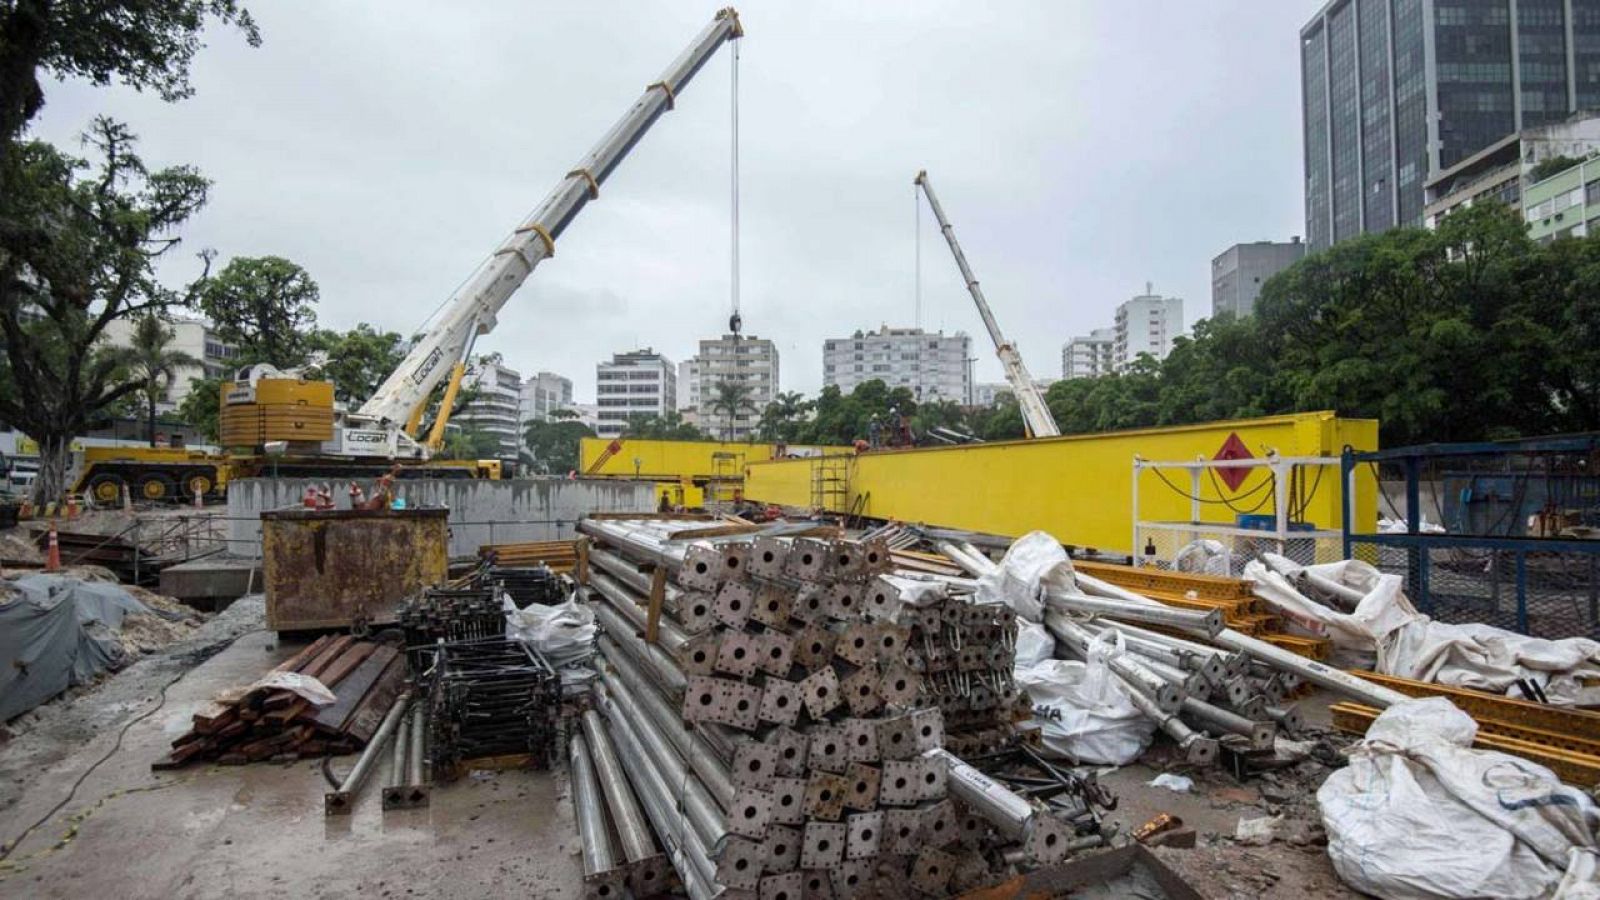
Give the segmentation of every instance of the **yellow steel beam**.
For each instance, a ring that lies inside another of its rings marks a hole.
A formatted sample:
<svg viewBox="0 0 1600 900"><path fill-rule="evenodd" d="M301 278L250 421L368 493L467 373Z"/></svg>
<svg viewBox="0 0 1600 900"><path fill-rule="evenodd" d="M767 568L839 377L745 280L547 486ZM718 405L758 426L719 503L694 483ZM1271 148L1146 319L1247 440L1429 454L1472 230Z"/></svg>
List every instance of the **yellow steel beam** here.
<svg viewBox="0 0 1600 900"><path fill-rule="evenodd" d="M1198 598L1220 600L1243 599L1254 600L1250 581L1205 574L1176 572L1148 567L1135 567L1104 563L1086 562L1074 562L1074 568L1084 573L1122 587L1137 590L1183 595L1193 591Z"/></svg>
<svg viewBox="0 0 1600 900"><path fill-rule="evenodd" d="M1570 738L1499 722L1478 719L1479 731L1474 740L1474 746L1522 757L1550 769L1565 782L1587 789L1600 783L1600 755L1545 742L1552 739L1561 739L1566 743L1584 747L1595 747L1587 742L1573 742ZM1329 707L1334 727L1363 736L1380 711L1374 708L1352 703L1340 702Z"/></svg>
<svg viewBox="0 0 1600 900"><path fill-rule="evenodd" d="M1544 731L1571 735L1600 744L1600 713L1568 707L1560 707L1483 692L1469 688L1424 682L1362 670L1349 670L1351 674L1414 697L1441 696L1451 699L1459 708L1478 719L1489 719Z"/></svg>

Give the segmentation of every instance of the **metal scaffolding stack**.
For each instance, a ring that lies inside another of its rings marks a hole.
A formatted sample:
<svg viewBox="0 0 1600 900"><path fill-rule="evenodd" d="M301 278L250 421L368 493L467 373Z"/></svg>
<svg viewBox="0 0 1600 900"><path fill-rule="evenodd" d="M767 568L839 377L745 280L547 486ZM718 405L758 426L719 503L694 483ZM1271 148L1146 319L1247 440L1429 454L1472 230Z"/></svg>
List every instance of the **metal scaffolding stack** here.
<svg viewBox="0 0 1600 900"><path fill-rule="evenodd" d="M431 764L438 779L454 779L463 762L501 757L519 757L534 769L554 766L560 699L560 678L553 668L523 641L488 639L475 641L440 642L420 652L420 678L425 685L429 703L427 744L432 752Z"/></svg>
<svg viewBox="0 0 1600 900"><path fill-rule="evenodd" d="M887 546L828 538L815 530L785 526L750 535L699 521L590 519L579 526L592 539L588 592L602 626L600 676L584 726L590 753L605 739L613 743L633 791L691 897L851 897L878 890L936 896L989 884L1023 866L1060 860L1085 842L1066 824L946 751L945 721L1009 722L1014 708L1009 675L1013 632L1007 615L974 604L942 582L896 583ZM617 863L606 871L598 852L590 886L617 884Z"/></svg>

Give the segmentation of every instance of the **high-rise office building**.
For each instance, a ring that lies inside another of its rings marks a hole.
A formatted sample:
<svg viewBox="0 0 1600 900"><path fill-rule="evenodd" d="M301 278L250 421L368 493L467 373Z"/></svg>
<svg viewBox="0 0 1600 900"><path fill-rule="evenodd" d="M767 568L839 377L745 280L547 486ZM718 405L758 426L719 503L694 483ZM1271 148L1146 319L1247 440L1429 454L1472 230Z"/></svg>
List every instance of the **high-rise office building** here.
<svg viewBox="0 0 1600 900"><path fill-rule="evenodd" d="M1600 4L1590 0L1331 0L1301 29L1306 235L1312 251L1356 235L1423 224L1426 182L1518 130L1563 120L1574 110L1600 107Z"/></svg>
<svg viewBox="0 0 1600 900"><path fill-rule="evenodd" d="M919 328L890 328L886 326L876 331L855 332L851 337L825 340L823 382L849 394L857 385L870 380L882 380L889 388L908 387L917 402L951 401L962 404L971 403L971 376L967 362L971 354L971 338L963 333L926 332Z"/></svg>
<svg viewBox="0 0 1600 900"><path fill-rule="evenodd" d="M552 372L542 371L524 381L521 396L521 410L524 424L529 421L549 421L552 413L560 410L570 410L574 405L572 380Z"/></svg>
<svg viewBox="0 0 1600 900"><path fill-rule="evenodd" d="M611 361L597 364L597 397L598 417L597 434L602 437L616 437L622 434L630 420L637 416L659 416L676 408L676 367L670 360L648 348L615 354Z"/></svg>
<svg viewBox="0 0 1600 900"><path fill-rule="evenodd" d="M1304 256L1305 244L1295 236L1289 243L1264 241L1234 245L1215 258L1212 263L1212 317L1227 313L1239 318L1251 315L1264 283L1272 276L1285 269Z"/></svg>

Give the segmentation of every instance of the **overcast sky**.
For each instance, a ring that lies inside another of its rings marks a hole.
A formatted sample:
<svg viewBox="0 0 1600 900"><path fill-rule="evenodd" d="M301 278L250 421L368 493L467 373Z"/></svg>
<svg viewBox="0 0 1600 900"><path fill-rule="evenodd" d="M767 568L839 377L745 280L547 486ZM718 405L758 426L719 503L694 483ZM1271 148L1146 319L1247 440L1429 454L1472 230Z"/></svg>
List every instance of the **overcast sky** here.
<svg viewBox="0 0 1600 900"><path fill-rule="evenodd" d="M1115 306L1153 281L1157 293L1183 297L1189 325L1210 313L1210 259L1235 241L1282 240L1303 231L1297 33L1322 0L1112 0L1025 3L745 1L740 57L744 332L778 342L784 390L818 390L823 339L915 319L914 173L926 167L1001 324L1039 377L1059 376L1061 343L1111 321ZM192 72L197 95L179 103L75 82L51 87L35 133L58 143L74 142L92 115L105 113L132 124L150 164L193 163L215 182L210 205L185 233L187 249L290 257L321 284L320 324L343 329L362 321L410 334L537 203L711 19L714 4L521 0L342 2L252 2L265 42L256 50L228 30L212 30ZM573 378L578 401L593 401L597 360L643 345L681 361L725 327L729 303L730 54L725 47L635 148L478 345L527 374L546 368ZM978 381L1003 378L948 252L924 213L922 326L977 335Z"/></svg>

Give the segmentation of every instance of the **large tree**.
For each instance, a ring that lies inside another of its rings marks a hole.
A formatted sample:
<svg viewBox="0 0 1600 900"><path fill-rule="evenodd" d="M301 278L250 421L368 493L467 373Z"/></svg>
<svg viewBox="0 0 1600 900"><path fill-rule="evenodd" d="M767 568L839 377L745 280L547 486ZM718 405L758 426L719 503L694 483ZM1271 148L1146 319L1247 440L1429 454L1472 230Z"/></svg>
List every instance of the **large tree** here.
<svg viewBox="0 0 1600 900"><path fill-rule="evenodd" d="M582 437L595 437L594 431L578 420L575 412L568 410L552 411L550 421L533 420L528 423L525 430L525 439L532 462L529 470L547 474L565 474L576 470L579 464Z"/></svg>
<svg viewBox="0 0 1600 900"><path fill-rule="evenodd" d="M39 141L23 145L13 159L16 169L5 202L7 220L19 227L0 242L0 417L39 442L42 461L33 496L41 502L58 498L63 488L71 440L140 386L139 380L126 378L115 355L101 340L112 320L153 313L191 301L205 274L185 288L169 289L156 278L156 263L179 247L178 229L206 203L208 182L190 167L149 171L135 152L135 139L126 127L103 118L94 121L85 139L97 157L96 163L72 158Z"/></svg>
<svg viewBox="0 0 1600 900"><path fill-rule="evenodd" d="M183 368L199 366L202 362L185 351L171 347L175 330L153 312L147 312L135 321L128 345L116 348L114 356L138 385L138 391L145 403L147 438L151 446L156 446L156 407L171 388L178 371Z"/></svg>
<svg viewBox="0 0 1600 900"><path fill-rule="evenodd" d="M755 411L751 401L752 389L749 385L729 380L723 380L716 383L706 408L714 415L721 415L725 423L723 438L727 442L733 440L735 420L741 413Z"/></svg>
<svg viewBox="0 0 1600 900"><path fill-rule="evenodd" d="M312 351L323 355L325 359L320 366L322 376L334 384L336 397L340 400L355 406L370 398L386 378L403 360L408 348L399 333L379 331L367 323L361 323L347 332L319 329L310 337L309 346Z"/></svg>
<svg viewBox="0 0 1600 900"><path fill-rule="evenodd" d="M199 298L200 306L222 339L238 346L242 362L270 364L287 370L304 364L312 347L319 288L302 267L280 256L234 258L208 283Z"/></svg>

